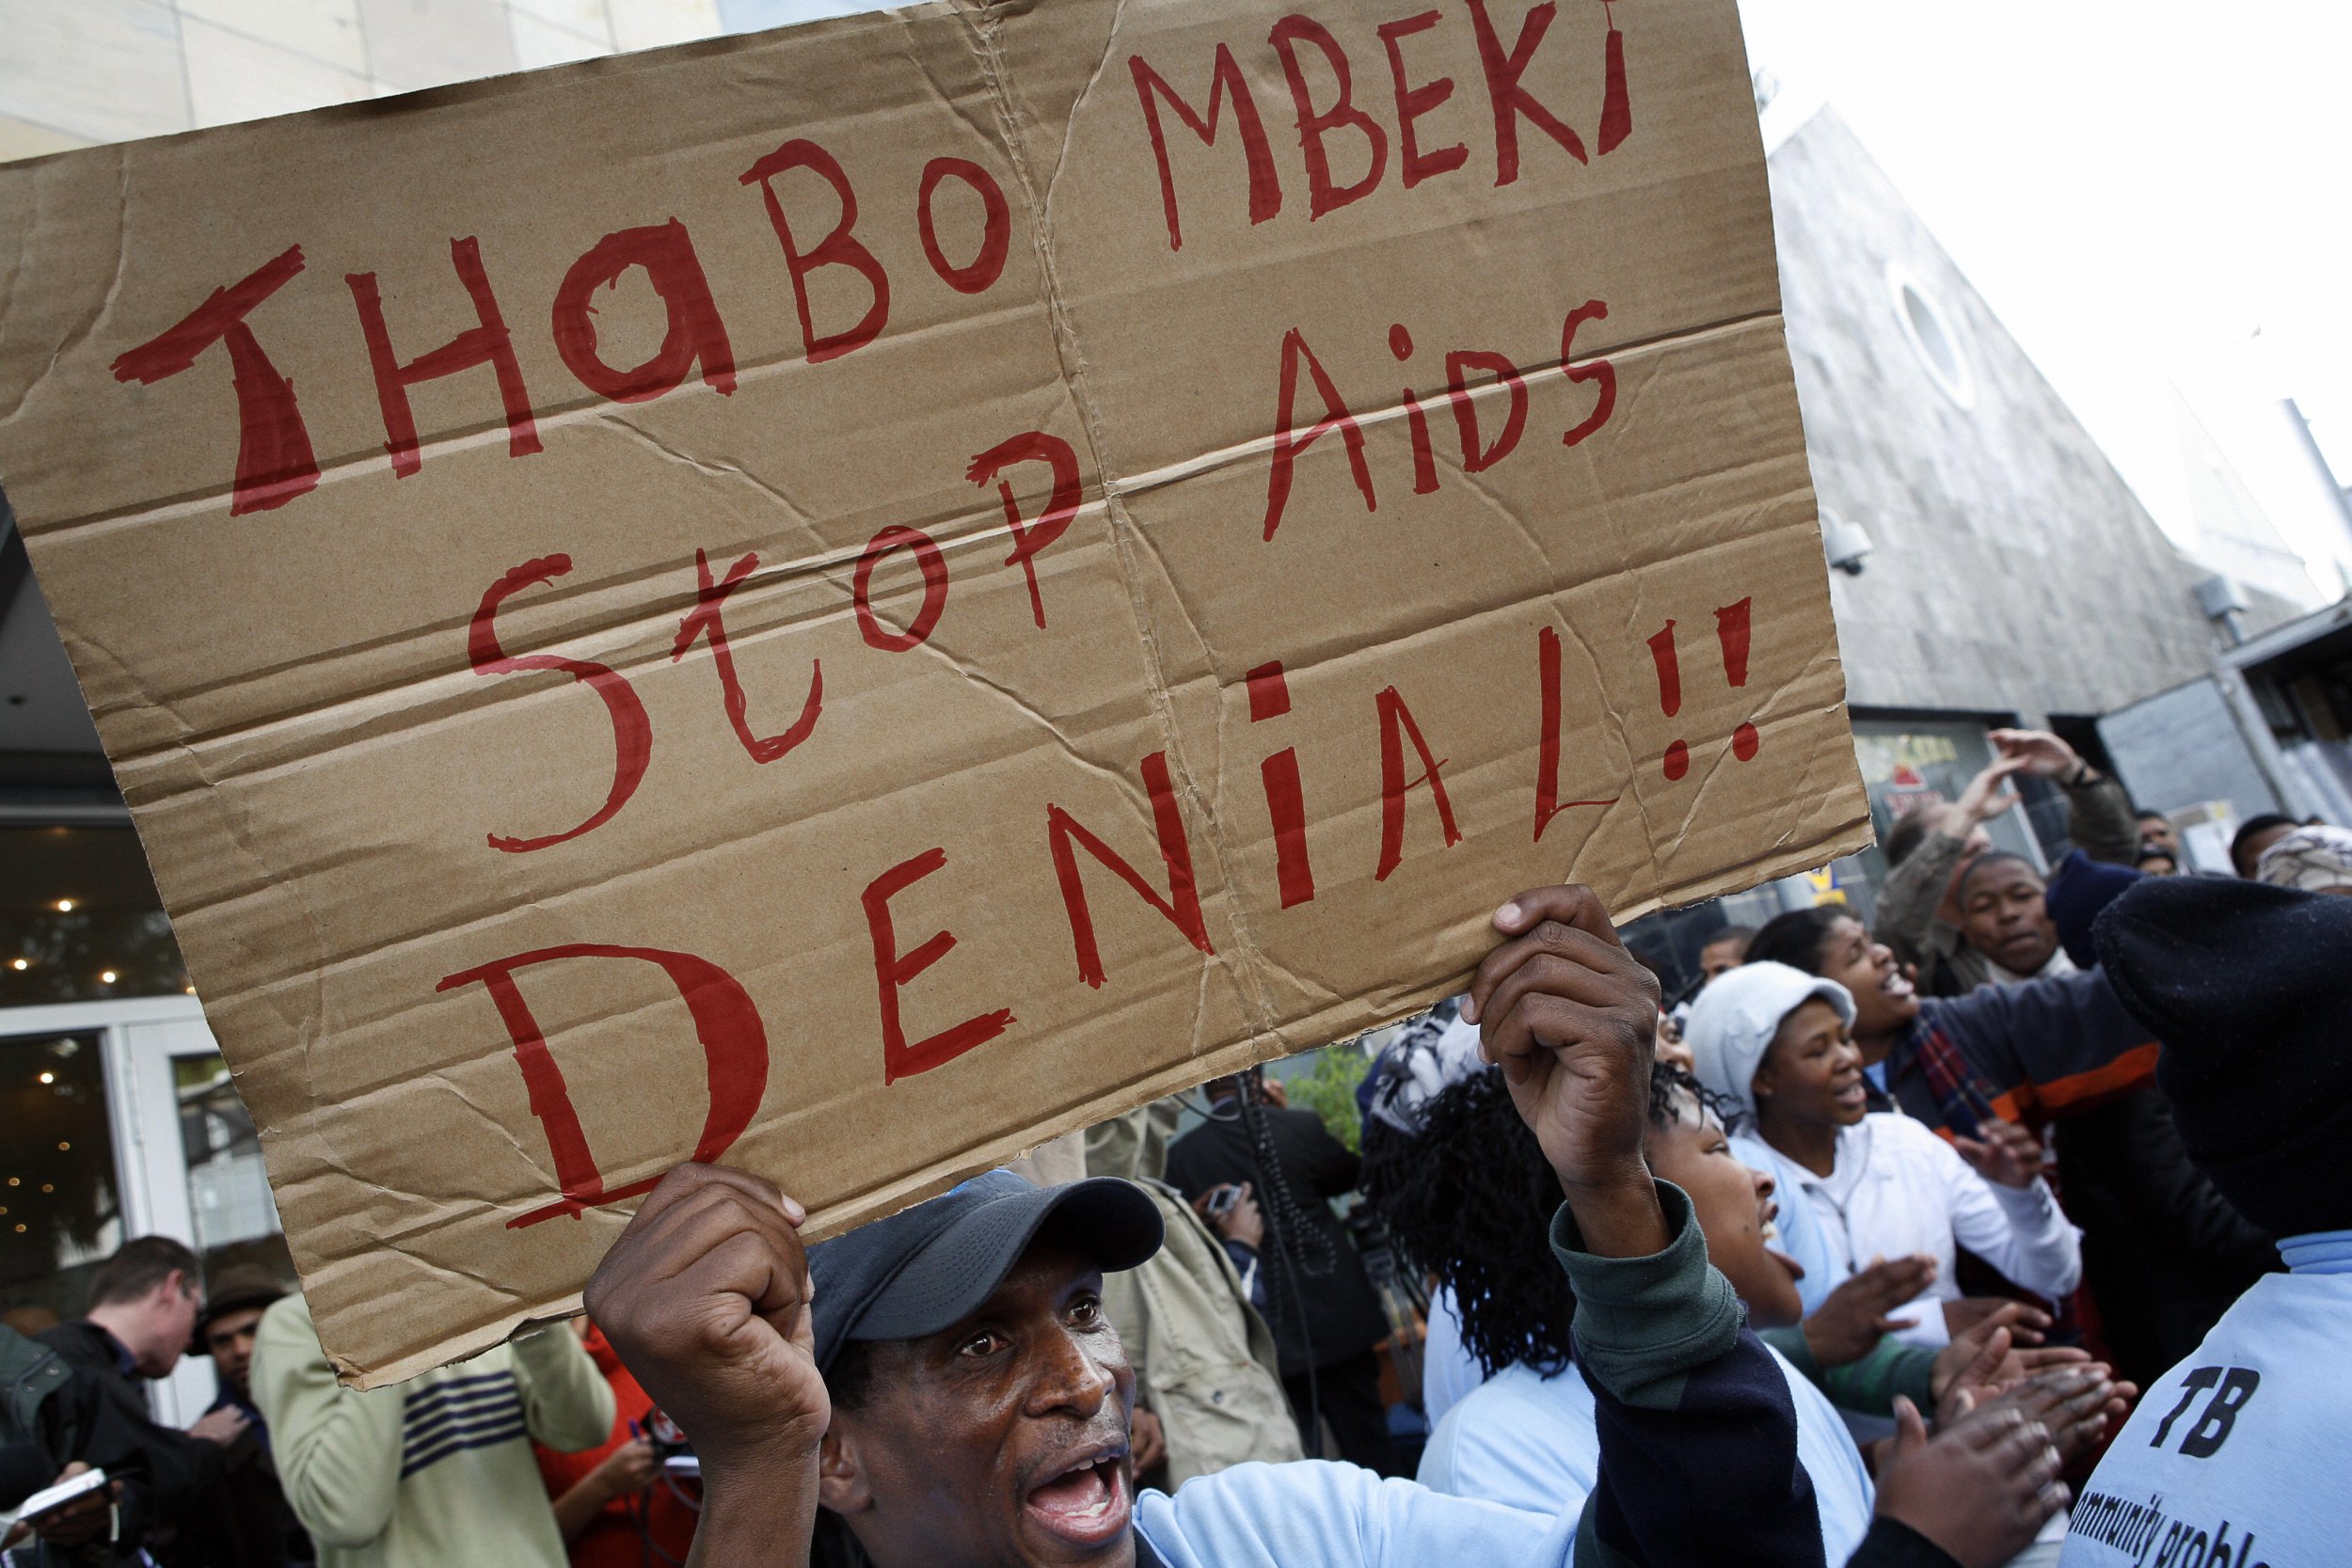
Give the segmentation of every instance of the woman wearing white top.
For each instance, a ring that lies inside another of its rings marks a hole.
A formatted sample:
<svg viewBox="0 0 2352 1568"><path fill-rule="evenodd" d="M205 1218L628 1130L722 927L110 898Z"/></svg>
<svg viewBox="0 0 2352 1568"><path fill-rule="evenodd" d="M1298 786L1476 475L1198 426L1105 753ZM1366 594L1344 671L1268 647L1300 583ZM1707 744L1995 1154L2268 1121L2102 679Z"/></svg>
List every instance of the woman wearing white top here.
<svg viewBox="0 0 2352 1568"><path fill-rule="evenodd" d="M2055 1300L2071 1292L2080 1279L2080 1232L2066 1220L2039 1173L2039 1147L2029 1133L2008 1123L1985 1123L1982 1141L1944 1138L1899 1113L1867 1113L1862 1058L1850 1035L1855 1007L1845 987L1767 961L1733 969L1709 985L1695 1003L1685 1031L1700 1083L1741 1110L1740 1151L1773 1174L1785 1196L1801 1195L1817 1217L1825 1257L1798 1260L1841 1280L1880 1257L1927 1256L1936 1262L1935 1276L1918 1300L1893 1315L1912 1320L1899 1337L1931 1345L1950 1337L1943 1304L1961 1299L1954 1275L1956 1244L1965 1246L2022 1288Z"/></svg>

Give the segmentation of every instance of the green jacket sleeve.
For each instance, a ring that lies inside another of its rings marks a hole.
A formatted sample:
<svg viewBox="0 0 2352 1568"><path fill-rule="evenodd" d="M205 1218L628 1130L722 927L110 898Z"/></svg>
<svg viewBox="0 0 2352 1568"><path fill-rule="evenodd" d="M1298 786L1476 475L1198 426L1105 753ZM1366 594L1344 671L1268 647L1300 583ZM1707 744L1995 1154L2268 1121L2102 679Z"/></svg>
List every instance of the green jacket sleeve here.
<svg viewBox="0 0 2352 1568"><path fill-rule="evenodd" d="M1899 960L1920 966L1923 978L1935 955L1955 945L1950 940L1936 940L1950 929L1940 926L1937 911L1965 849L1965 841L1935 829L1925 835L1907 859L1894 868L1879 893L1872 925L1873 934L1889 945Z"/></svg>
<svg viewBox="0 0 2352 1568"><path fill-rule="evenodd" d="M361 1391L341 1386L318 1338L306 1303L297 1294L271 1306L261 1322L251 1370L252 1395L270 1430L273 1455L283 1494L308 1533L322 1546L357 1549L383 1535L392 1517L400 1471L404 1395L397 1386Z"/></svg>
<svg viewBox="0 0 2352 1568"><path fill-rule="evenodd" d="M1661 1181L1657 1192L1674 1240L1661 1253L1638 1259L1604 1259L1583 1253L1565 1206L1554 1217L1551 1244L1579 1298L1572 1327L1577 1361L1593 1391L1600 1455L1597 1481L1580 1518L1575 1560L1580 1568L1651 1568L1723 1561L1726 1543L1736 1543L1742 1568L1814 1567L1821 1562L1820 1524L1812 1482L1796 1456L1796 1418L1786 1375L1743 1323L1744 1314L1727 1281L1710 1264L1687 1195Z"/></svg>
<svg viewBox="0 0 2352 1568"><path fill-rule="evenodd" d="M1568 1275L1578 1301L1571 1327L1577 1359L1591 1380L1626 1404L1650 1409L1673 1409L1678 1403L1688 1373L1732 1350L1745 1315L1726 1277L1708 1264L1704 1239L1688 1196L1669 1182L1656 1184L1674 1240L1663 1252L1639 1259L1600 1258L1583 1252L1571 1212L1565 1202L1555 1213L1549 1239L1557 1259Z"/></svg>
<svg viewBox="0 0 2352 1568"><path fill-rule="evenodd" d="M514 1367L528 1429L536 1442L561 1452L577 1452L598 1447L612 1433L616 1407L611 1387L589 1354L566 1325L557 1324L528 1332L511 1342Z"/></svg>
<svg viewBox="0 0 2352 1568"><path fill-rule="evenodd" d="M2119 781L2100 774L2075 785L2065 787L2069 809L2068 837L2091 860L2127 865L2137 864L2139 838L2137 824L2128 795Z"/></svg>
<svg viewBox="0 0 2352 1568"><path fill-rule="evenodd" d="M1888 1416L1893 1413L1893 1399L1898 1393L1909 1397L1923 1413L1932 1413L1931 1375L1939 1352L1934 1348L1910 1345L1886 1336L1861 1360L1831 1369L1821 1369L1812 1353L1800 1325L1761 1329L1757 1336L1779 1353L1839 1408L1865 1415Z"/></svg>

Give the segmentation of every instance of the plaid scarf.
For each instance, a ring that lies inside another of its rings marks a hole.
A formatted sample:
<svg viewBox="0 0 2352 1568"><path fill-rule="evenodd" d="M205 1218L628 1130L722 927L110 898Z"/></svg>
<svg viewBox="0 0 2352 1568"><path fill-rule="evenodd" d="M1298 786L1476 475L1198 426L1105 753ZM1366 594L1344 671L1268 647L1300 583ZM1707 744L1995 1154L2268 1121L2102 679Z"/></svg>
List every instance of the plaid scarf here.
<svg viewBox="0 0 2352 1568"><path fill-rule="evenodd" d="M1963 1137L1979 1137L1982 1121L2001 1119L1993 1103L1990 1086L1977 1075L1957 1045L1923 1012L1898 1044L1897 1053L1922 1072L1946 1125ZM1902 1069L1899 1062L1896 1073L1890 1073L1890 1085Z"/></svg>

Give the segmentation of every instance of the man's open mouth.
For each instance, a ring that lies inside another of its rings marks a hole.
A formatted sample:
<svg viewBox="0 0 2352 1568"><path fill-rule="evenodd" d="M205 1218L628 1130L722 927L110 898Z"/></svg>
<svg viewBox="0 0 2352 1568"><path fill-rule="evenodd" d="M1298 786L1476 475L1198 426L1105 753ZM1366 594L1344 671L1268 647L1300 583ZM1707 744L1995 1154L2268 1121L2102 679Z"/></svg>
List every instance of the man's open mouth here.
<svg viewBox="0 0 2352 1568"><path fill-rule="evenodd" d="M1889 997L1907 997L1915 994L1915 987L1898 967L1889 971L1879 989Z"/></svg>
<svg viewBox="0 0 2352 1568"><path fill-rule="evenodd" d="M1056 1536L1079 1546L1100 1546L1117 1539L1129 1526L1132 1505L1122 1464L1128 1451L1123 1446L1088 1449L1030 1489L1025 1500L1025 1509L1041 1528Z"/></svg>

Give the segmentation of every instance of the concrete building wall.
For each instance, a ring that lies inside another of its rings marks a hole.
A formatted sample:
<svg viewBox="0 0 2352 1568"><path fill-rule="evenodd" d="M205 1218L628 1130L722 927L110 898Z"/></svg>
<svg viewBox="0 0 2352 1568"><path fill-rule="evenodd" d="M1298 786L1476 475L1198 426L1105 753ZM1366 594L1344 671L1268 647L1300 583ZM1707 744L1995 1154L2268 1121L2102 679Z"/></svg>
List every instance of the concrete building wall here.
<svg viewBox="0 0 2352 1568"><path fill-rule="evenodd" d="M1825 513L1866 527L1876 546L1859 578L1834 573L1833 590L1851 701L1855 706L2082 715L2099 713L2210 672L2215 642L2189 588L2201 574L2177 553L2090 436L1844 124L1823 110L1773 151L1771 172L1788 322L1817 490ZM1917 328L1905 325L1905 286L1925 301ZM1932 367L1938 335L1948 342L1943 377Z"/></svg>
<svg viewBox="0 0 2352 1568"><path fill-rule="evenodd" d="M818 0L0 0L0 161L280 114L767 25L848 6Z"/></svg>

